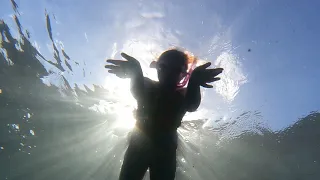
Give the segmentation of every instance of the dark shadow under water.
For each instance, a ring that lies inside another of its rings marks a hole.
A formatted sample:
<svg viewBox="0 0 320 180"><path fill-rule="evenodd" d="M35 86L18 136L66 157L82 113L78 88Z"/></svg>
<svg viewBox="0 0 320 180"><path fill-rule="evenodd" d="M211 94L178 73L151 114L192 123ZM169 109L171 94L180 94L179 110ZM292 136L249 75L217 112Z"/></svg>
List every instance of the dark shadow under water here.
<svg viewBox="0 0 320 180"><path fill-rule="evenodd" d="M62 179L117 179L121 164L121 160L126 147L125 135L116 135L111 128L115 118L111 115L99 113L88 108L105 98L106 90L99 86L94 86L94 91L85 86L85 90L80 89L76 84L73 89L61 72L72 72L72 67L80 64L71 59L63 49L58 49L54 42L51 28L49 14L45 14L46 18L48 34L52 43L54 62L43 57L31 43L28 31L24 30L18 19L19 15L16 2L12 1L16 15L14 17L20 37L15 39L10 33L10 29L4 21L0 21L1 40L0 63L0 179L28 179L32 180L41 179L51 180ZM201 143L206 145L199 148L192 142L181 143L179 150L180 154L178 158L184 158L177 172L177 179L215 179L219 180L288 179L320 179L320 145L319 141L320 133L320 113L312 112L307 116L298 120L295 124L280 131L275 132L259 126L251 131L246 131L221 141L216 134L209 131L201 136ZM45 84L42 79L48 76L53 76L59 80L60 85ZM181 130L187 132L195 129L196 124L185 123ZM54 70L49 71L46 67ZM235 123L231 123L227 128Z"/></svg>

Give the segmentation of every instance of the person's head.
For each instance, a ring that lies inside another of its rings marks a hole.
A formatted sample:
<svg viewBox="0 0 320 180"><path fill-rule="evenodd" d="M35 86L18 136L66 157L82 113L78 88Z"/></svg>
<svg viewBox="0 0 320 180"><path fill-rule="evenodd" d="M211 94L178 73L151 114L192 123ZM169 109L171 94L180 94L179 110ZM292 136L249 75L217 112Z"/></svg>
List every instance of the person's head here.
<svg viewBox="0 0 320 180"><path fill-rule="evenodd" d="M150 66L156 68L158 73L158 78L160 83L169 87L175 87L181 80L186 74L188 69L188 64L189 58L187 54L179 50L175 49L171 49L166 51L161 54L157 61L158 62L152 62Z"/></svg>

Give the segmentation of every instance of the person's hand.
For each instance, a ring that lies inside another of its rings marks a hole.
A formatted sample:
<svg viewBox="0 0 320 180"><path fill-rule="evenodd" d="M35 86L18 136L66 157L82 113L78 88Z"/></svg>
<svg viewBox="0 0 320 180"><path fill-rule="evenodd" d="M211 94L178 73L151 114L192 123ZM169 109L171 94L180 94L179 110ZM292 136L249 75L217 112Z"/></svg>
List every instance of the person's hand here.
<svg viewBox="0 0 320 180"><path fill-rule="evenodd" d="M201 65L194 69L191 75L190 82L191 82L206 88L211 88L214 86L207 84L210 83L220 80L221 79L215 76L219 75L223 70L223 68L207 69L211 64L209 61L208 63Z"/></svg>
<svg viewBox="0 0 320 180"><path fill-rule="evenodd" d="M114 74L118 77L123 78L129 78L139 74L141 71L142 73L141 67L139 61L132 57L124 53L121 53L121 56L127 60L118 60L108 59L107 62L113 65L105 65L105 68L109 69L108 72Z"/></svg>

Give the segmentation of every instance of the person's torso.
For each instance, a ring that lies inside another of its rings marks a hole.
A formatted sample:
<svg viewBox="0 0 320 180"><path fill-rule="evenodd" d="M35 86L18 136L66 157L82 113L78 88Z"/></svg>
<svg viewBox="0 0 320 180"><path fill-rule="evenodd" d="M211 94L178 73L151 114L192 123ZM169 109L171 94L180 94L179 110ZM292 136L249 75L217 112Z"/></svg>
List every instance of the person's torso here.
<svg viewBox="0 0 320 180"><path fill-rule="evenodd" d="M138 107L136 113L137 124L139 128L142 128L142 130L150 134L160 134L175 133L177 128L180 126L182 119L186 112L184 105L184 97L181 92L177 91L170 93L165 93L159 89L158 84L159 83L146 79L145 82L144 97L138 101Z"/></svg>

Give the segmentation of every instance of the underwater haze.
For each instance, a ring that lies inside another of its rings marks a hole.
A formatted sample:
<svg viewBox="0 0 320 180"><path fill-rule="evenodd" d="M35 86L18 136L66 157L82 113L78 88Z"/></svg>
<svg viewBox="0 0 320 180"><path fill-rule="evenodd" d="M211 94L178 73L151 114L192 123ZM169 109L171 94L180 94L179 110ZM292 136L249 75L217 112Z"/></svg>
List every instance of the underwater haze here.
<svg viewBox="0 0 320 180"><path fill-rule="evenodd" d="M130 83L128 79L120 79L108 73L104 67L106 58L120 58L120 53L124 52L138 59L142 66L145 76L156 80L156 71L149 68L149 63L157 58L164 50L174 47L182 48L191 52L200 59L200 63L212 62L212 66L225 68L220 81L214 83L214 89L201 89L203 100L197 112L187 114L178 130L179 135L176 180L272 180L276 179L289 180L311 180L320 179L320 53L319 49L320 35L319 13L320 1L284 0L279 1L273 0L122 0L93 1L77 0L46 0L42 1L12 0L0 0L0 180L117 180L126 148L128 132L134 127L135 120L132 113L136 106L135 100L130 93ZM147 171L144 179L149 179Z"/></svg>

